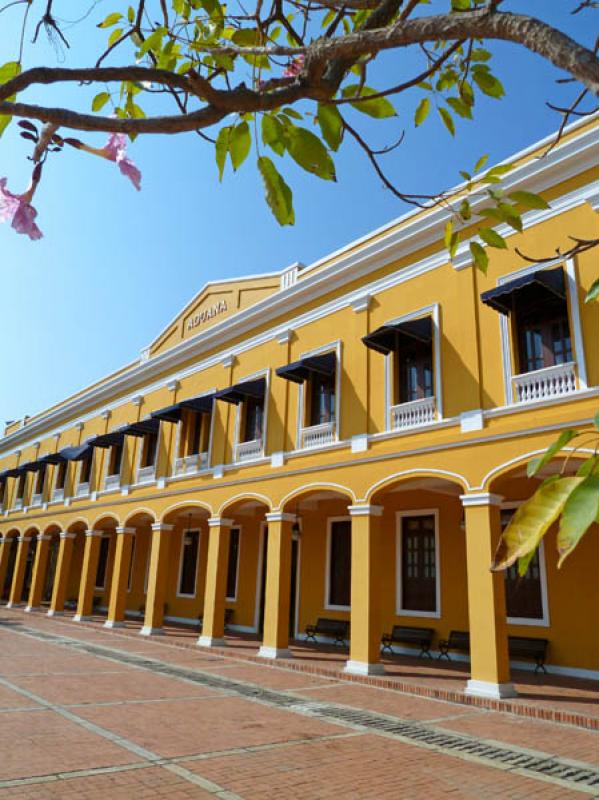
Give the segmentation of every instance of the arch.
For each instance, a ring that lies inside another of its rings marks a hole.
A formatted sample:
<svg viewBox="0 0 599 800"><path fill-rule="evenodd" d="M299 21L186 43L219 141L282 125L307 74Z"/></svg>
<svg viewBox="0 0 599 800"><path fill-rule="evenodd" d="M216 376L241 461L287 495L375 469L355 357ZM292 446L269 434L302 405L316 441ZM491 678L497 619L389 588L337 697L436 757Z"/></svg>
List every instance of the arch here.
<svg viewBox="0 0 599 800"><path fill-rule="evenodd" d="M73 532L75 533L81 530L86 530L90 528L88 519L80 517L68 523L66 528L66 532Z"/></svg>
<svg viewBox="0 0 599 800"><path fill-rule="evenodd" d="M356 495L350 488L331 482L319 482L308 484L293 490L283 497L279 504L278 510L284 510L286 505L294 500L296 500L303 496L307 496L313 493L324 491L335 494L340 494L350 501L351 504L356 503Z"/></svg>
<svg viewBox="0 0 599 800"><path fill-rule="evenodd" d="M19 529L15 527L9 529L3 534L2 539L4 541L8 539L18 538L21 534Z"/></svg>
<svg viewBox="0 0 599 800"><path fill-rule="evenodd" d="M482 491L489 491L494 484L511 471L525 465L530 459L545 453L547 448L540 448L522 454L506 461L490 470L484 477L479 485L476 489ZM595 453L594 448L577 448L575 453L587 456ZM574 452L574 448L570 448L566 447L560 452L568 454ZM553 460L563 460L564 456L559 454Z"/></svg>
<svg viewBox="0 0 599 800"><path fill-rule="evenodd" d="M40 535L42 530L36 525L30 525L24 530L23 537L26 538L32 538Z"/></svg>
<svg viewBox="0 0 599 800"><path fill-rule="evenodd" d="M43 528L43 534L46 535L46 534L59 533L63 531L64 527L62 523L56 520L50 522L45 524Z"/></svg>
<svg viewBox="0 0 599 800"><path fill-rule="evenodd" d="M244 492L227 499L218 509L216 516L226 516L223 511L236 505L240 505L245 501L256 501L266 506L269 512L272 510L273 506L272 500L266 496L258 493Z"/></svg>
<svg viewBox="0 0 599 800"><path fill-rule="evenodd" d="M175 517L185 509L191 509L196 508L205 511L209 517L213 515L212 507L208 504L201 501L188 501L190 500L176 503L166 509L160 517L159 522L164 524L168 522L167 518L170 516L175 516Z"/></svg>
<svg viewBox="0 0 599 800"><path fill-rule="evenodd" d="M109 528L116 527L120 527L121 523L119 517L115 514L111 512L107 512L96 518L96 519L91 527L92 530L100 530L104 526L108 525Z"/></svg>
<svg viewBox="0 0 599 800"><path fill-rule="evenodd" d="M426 469L419 469L415 468L394 473L374 483L367 491L364 498L364 502L370 502L376 493L395 483L415 478L434 478L443 479L451 483L455 483L459 484L464 492L471 488L467 479L461 475L447 470L437 469L432 468Z"/></svg>
<svg viewBox="0 0 599 800"><path fill-rule="evenodd" d="M122 527L128 527L135 522L137 517L151 517L147 524L154 524L157 520L157 514L152 510L146 507L142 507L134 510L127 514ZM137 524L142 524L141 521Z"/></svg>

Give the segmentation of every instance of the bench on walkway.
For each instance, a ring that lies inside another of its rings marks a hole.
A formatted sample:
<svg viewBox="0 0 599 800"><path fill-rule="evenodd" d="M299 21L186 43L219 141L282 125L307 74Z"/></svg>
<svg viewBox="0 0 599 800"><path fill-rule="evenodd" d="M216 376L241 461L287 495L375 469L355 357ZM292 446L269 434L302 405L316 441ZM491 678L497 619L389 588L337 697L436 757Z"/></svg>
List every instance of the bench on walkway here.
<svg viewBox="0 0 599 800"><path fill-rule="evenodd" d="M439 648L440 652L438 658L439 660L445 657L449 661L450 659L449 650L469 653L470 649L470 635L468 631L451 630L448 639L442 640L439 641Z"/></svg>
<svg viewBox="0 0 599 800"><path fill-rule="evenodd" d="M306 641L313 640L315 643L317 634L334 637L334 644L346 645L349 638L350 623L346 620L341 620L329 618L318 618L316 624L306 625L305 632Z"/></svg>
<svg viewBox="0 0 599 800"><path fill-rule="evenodd" d="M435 631L431 628L417 627L411 627L399 625L395 625L390 633L384 633L381 640L382 646L382 652L388 651L393 654L392 644L404 644L415 645L420 647L419 657L426 655L433 659L430 649Z"/></svg>
<svg viewBox="0 0 599 800"><path fill-rule="evenodd" d="M541 669L543 673L547 673L545 666L546 655L549 641L544 638L513 636L508 636L508 650L510 658L528 658L536 661L535 674Z"/></svg>

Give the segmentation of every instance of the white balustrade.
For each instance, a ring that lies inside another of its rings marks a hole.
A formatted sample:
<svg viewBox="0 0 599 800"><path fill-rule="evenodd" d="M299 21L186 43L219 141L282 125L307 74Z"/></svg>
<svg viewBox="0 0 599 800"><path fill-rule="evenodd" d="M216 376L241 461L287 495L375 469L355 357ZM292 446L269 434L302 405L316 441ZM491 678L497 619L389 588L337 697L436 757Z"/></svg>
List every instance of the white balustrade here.
<svg viewBox="0 0 599 800"><path fill-rule="evenodd" d="M23 498L16 498L14 501L13 506L13 510L22 510L23 508L24 503L23 502Z"/></svg>
<svg viewBox="0 0 599 800"><path fill-rule="evenodd" d="M107 475L105 482L105 489L110 490L119 488L121 481L120 474L113 475Z"/></svg>
<svg viewBox="0 0 599 800"><path fill-rule="evenodd" d="M262 456L263 451L262 438L236 444L236 456L235 460L238 462L242 462L255 459Z"/></svg>
<svg viewBox="0 0 599 800"><path fill-rule="evenodd" d="M137 476L138 483L151 483L155 481L156 469L155 465L151 465L139 468Z"/></svg>
<svg viewBox="0 0 599 800"><path fill-rule="evenodd" d="M391 426L393 430L401 430L433 423L436 418L435 397L427 397L416 400L396 405L391 407Z"/></svg>
<svg viewBox="0 0 599 800"><path fill-rule="evenodd" d="M306 427L301 430L301 447L305 449L317 448L326 445L335 441L336 426L334 421L330 421L322 424Z"/></svg>
<svg viewBox="0 0 599 800"><path fill-rule="evenodd" d="M76 492L76 497L83 497L88 496L90 491L89 482L82 482L77 485Z"/></svg>
<svg viewBox="0 0 599 800"><path fill-rule="evenodd" d="M57 502L65 500L64 499L64 488L55 488L52 494L52 498L53 502Z"/></svg>
<svg viewBox="0 0 599 800"><path fill-rule="evenodd" d="M199 453L176 459L174 475L192 474L208 467L208 453L206 452Z"/></svg>
<svg viewBox="0 0 599 800"><path fill-rule="evenodd" d="M562 396L576 391L576 381L575 362L566 363L514 376L513 380L515 401L519 403L527 403Z"/></svg>
<svg viewBox="0 0 599 800"><path fill-rule="evenodd" d="M37 507L42 505L42 493L37 493L32 495L31 506L33 507Z"/></svg>

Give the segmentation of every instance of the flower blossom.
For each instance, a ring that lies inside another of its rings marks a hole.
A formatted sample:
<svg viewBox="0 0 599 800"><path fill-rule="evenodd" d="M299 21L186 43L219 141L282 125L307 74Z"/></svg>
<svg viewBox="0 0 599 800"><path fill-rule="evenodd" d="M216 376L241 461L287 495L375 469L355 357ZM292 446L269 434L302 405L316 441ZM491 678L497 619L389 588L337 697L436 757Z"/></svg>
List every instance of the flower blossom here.
<svg viewBox="0 0 599 800"><path fill-rule="evenodd" d="M303 69L305 61L305 56L302 54L296 58L291 60L283 73L283 77L295 77L300 74Z"/></svg>
<svg viewBox="0 0 599 800"><path fill-rule="evenodd" d="M127 140L125 135L120 133L112 133L109 137L108 141L103 149L108 159L116 162L122 174L129 178L135 188L139 191L141 188L141 172L133 162L126 155Z"/></svg>
<svg viewBox="0 0 599 800"><path fill-rule="evenodd" d="M19 233L28 235L33 240L41 239L43 235L35 222L37 212L30 202L32 198L33 192L31 188L25 193L20 195L11 193L6 187L7 178L2 178L0 181L0 221L11 221L12 228Z"/></svg>

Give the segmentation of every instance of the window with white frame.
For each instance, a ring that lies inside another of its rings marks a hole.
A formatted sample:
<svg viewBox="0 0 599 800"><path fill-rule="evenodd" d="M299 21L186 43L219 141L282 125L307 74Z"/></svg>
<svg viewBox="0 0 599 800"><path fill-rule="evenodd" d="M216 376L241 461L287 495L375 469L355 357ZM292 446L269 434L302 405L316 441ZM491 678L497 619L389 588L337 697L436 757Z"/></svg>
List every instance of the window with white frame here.
<svg viewBox="0 0 599 800"><path fill-rule="evenodd" d="M121 442L113 444L110 448L107 470L107 476L110 477L121 475L121 471L124 448L124 442Z"/></svg>
<svg viewBox="0 0 599 800"><path fill-rule="evenodd" d="M237 600L237 592L239 568L240 536L240 528L231 528L229 535L229 543L228 564L227 575L226 600L233 602Z"/></svg>
<svg viewBox="0 0 599 800"><path fill-rule="evenodd" d="M155 466L156 462L158 446L159 430L146 433L141 439L141 445L140 460L139 464L142 469Z"/></svg>
<svg viewBox="0 0 599 800"><path fill-rule="evenodd" d="M91 450L90 453L83 458L80 463L79 472L79 484L84 485L89 484L91 479L92 466L93 462L93 450Z"/></svg>
<svg viewBox="0 0 599 800"><path fill-rule="evenodd" d="M110 547L110 535L103 535L101 538L97 570L96 575L95 588L98 590L104 590L105 588L107 572L109 551Z"/></svg>
<svg viewBox="0 0 599 800"><path fill-rule="evenodd" d="M197 573L199 556L200 530L185 530L182 534L178 588L177 595L183 597L195 597L196 591Z"/></svg>
<svg viewBox="0 0 599 800"><path fill-rule="evenodd" d="M62 461L56 465L55 470L55 489L60 490L65 488L67 472L68 462Z"/></svg>
<svg viewBox="0 0 599 800"><path fill-rule="evenodd" d="M346 610L350 608L351 598L351 518L330 518L328 524L326 592L325 604L327 608L333 609Z"/></svg>
<svg viewBox="0 0 599 800"><path fill-rule="evenodd" d="M505 571L505 588L507 617L509 622L519 624L548 625L545 560L544 555L544 543L542 542L534 554L524 575L519 575L517 562ZM501 509L501 521L502 531L506 528L516 509L515 507L506 507Z"/></svg>
<svg viewBox="0 0 599 800"><path fill-rule="evenodd" d="M40 468L37 470L36 475L34 489L34 494L39 496L43 496L44 491L46 474L47 470L47 466L45 463L40 465ZM0 502L1 505L1 499Z"/></svg>
<svg viewBox="0 0 599 800"><path fill-rule="evenodd" d="M438 514L436 510L398 512L397 546L397 613L413 616L425 616L438 617L440 612L439 554L438 533Z"/></svg>

